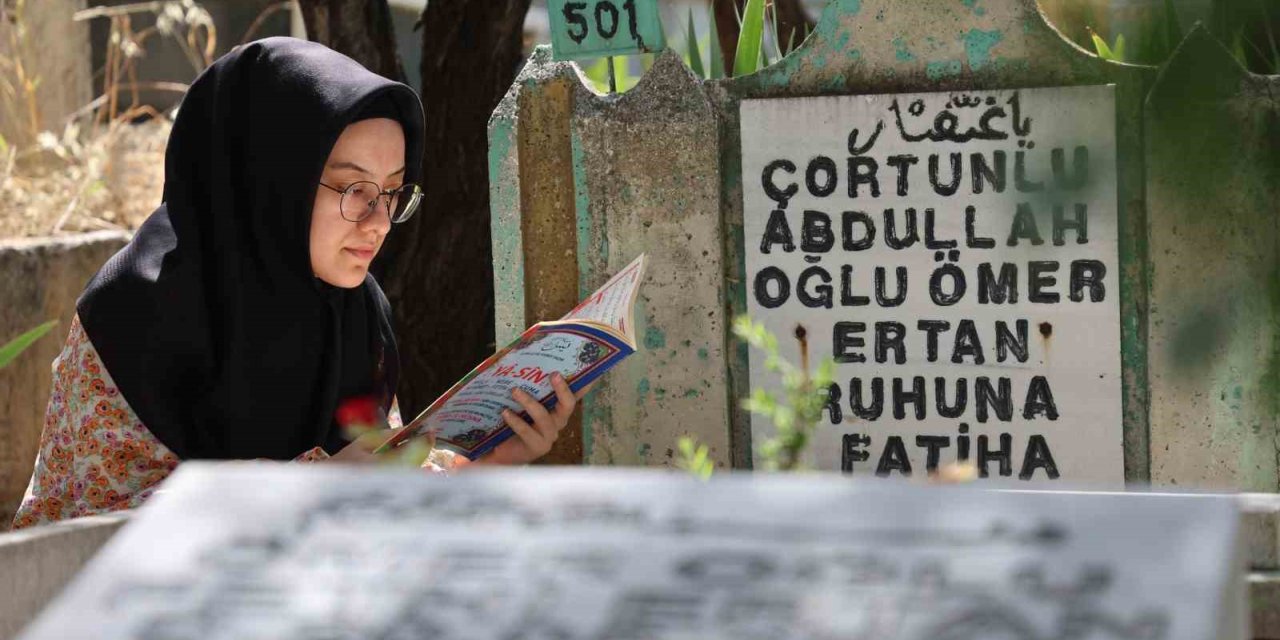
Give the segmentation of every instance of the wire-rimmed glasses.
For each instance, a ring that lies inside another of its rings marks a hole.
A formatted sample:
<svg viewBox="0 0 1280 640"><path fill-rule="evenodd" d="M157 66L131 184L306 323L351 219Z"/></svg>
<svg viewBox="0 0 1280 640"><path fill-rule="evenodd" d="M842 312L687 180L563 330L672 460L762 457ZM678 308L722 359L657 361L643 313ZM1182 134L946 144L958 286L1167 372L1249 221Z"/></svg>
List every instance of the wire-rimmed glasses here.
<svg viewBox="0 0 1280 640"><path fill-rule="evenodd" d="M395 189L384 191L376 183L368 181L360 181L349 184L344 190L323 183L319 185L341 194L340 213L345 220L355 223L361 222L378 210L380 204L384 205L389 213L391 222L397 224L402 223L410 219L415 212L421 200L422 192L418 185L409 183Z"/></svg>

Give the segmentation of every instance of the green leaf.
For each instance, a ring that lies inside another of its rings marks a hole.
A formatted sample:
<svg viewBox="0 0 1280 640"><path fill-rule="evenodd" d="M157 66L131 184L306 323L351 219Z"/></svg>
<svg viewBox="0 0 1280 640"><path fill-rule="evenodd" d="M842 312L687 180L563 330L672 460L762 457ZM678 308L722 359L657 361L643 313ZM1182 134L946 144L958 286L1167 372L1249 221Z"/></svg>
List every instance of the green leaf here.
<svg viewBox="0 0 1280 640"><path fill-rule="evenodd" d="M9 151L9 145L3 135L0 135L0 155L7 156Z"/></svg>
<svg viewBox="0 0 1280 640"><path fill-rule="evenodd" d="M827 358L820 362L817 372L814 377L815 384L822 387L828 386L834 380L836 364L833 359Z"/></svg>
<svg viewBox="0 0 1280 640"><path fill-rule="evenodd" d="M688 14L687 28L686 32L687 48L691 70L700 78L706 78L707 76L702 61L702 57L695 28L692 7L690 7Z"/></svg>
<svg viewBox="0 0 1280 640"><path fill-rule="evenodd" d="M737 77L750 74L758 70L761 56L765 18L764 13L764 0L748 0L742 16L742 23L737 44L733 75Z"/></svg>
<svg viewBox="0 0 1280 640"><path fill-rule="evenodd" d="M1090 33L1097 55L1106 60L1114 60L1116 59L1109 45L1097 34L1091 31Z"/></svg>
<svg viewBox="0 0 1280 640"><path fill-rule="evenodd" d="M1244 44L1244 40L1243 30L1237 30L1234 35L1230 44L1230 50L1233 57L1243 66L1248 66L1248 59Z"/></svg>
<svg viewBox="0 0 1280 640"><path fill-rule="evenodd" d="M781 47L782 45L782 35L780 31L776 6L771 7L773 42L776 55L775 61L780 60L785 54Z"/></svg>
<svg viewBox="0 0 1280 640"><path fill-rule="evenodd" d="M1112 50L1116 61L1122 62L1126 60L1125 49L1125 40L1123 34L1118 34L1114 46Z"/></svg>
<svg viewBox="0 0 1280 640"><path fill-rule="evenodd" d="M684 458L690 458L692 457L695 445L693 439L688 436L683 436L678 439L678 448Z"/></svg>
<svg viewBox="0 0 1280 640"><path fill-rule="evenodd" d="M1268 74L1280 74L1280 42L1277 41L1277 37L1272 25L1272 20L1266 5L1266 0L1258 0L1262 19L1261 21L1265 27L1270 50L1272 57L1272 64L1271 68L1261 70ZM1265 54L1261 57L1265 60L1266 56Z"/></svg>
<svg viewBox="0 0 1280 640"><path fill-rule="evenodd" d="M638 83L639 77L631 73L630 68L629 59L624 57L622 58L616 57L611 59L611 63L615 65L617 89L620 94L634 87Z"/></svg>
<svg viewBox="0 0 1280 640"><path fill-rule="evenodd" d="M709 457L709 448L705 445L699 445L693 437L683 436L678 439L677 444L681 454L681 459L677 462L679 466L698 478L704 480L708 479L714 471L714 464Z"/></svg>
<svg viewBox="0 0 1280 640"><path fill-rule="evenodd" d="M719 38L717 25L713 10L709 12L709 25L710 29L708 50L709 52L709 78L713 79L725 78L724 57Z"/></svg>
<svg viewBox="0 0 1280 640"><path fill-rule="evenodd" d="M598 58L590 65L583 68L583 73L593 84L596 89L601 92L608 92L608 58Z"/></svg>
<svg viewBox="0 0 1280 640"><path fill-rule="evenodd" d="M20 335L0 348L0 369L5 368L34 342L49 332L59 322L55 319L40 325Z"/></svg>

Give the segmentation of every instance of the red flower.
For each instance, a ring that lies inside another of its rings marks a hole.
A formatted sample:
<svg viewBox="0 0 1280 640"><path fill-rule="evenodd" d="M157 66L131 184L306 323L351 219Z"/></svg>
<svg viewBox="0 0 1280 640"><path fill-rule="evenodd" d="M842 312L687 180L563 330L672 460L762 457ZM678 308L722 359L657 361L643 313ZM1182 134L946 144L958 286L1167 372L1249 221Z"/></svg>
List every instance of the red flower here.
<svg viewBox="0 0 1280 640"><path fill-rule="evenodd" d="M380 426L385 422L385 418L382 414L379 404L373 396L357 396L342 401L335 413L335 418L339 425L343 427L362 426L367 427Z"/></svg>

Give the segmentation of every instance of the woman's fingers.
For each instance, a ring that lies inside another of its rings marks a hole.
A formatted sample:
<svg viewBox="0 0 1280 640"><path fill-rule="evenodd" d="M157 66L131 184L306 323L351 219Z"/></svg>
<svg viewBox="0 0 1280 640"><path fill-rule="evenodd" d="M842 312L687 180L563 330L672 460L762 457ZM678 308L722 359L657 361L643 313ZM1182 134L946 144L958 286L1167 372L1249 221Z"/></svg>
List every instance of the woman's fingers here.
<svg viewBox="0 0 1280 640"><path fill-rule="evenodd" d="M589 386L575 395L568 383L560 373L552 374L552 385L557 401L556 407L550 411L535 398L522 390L514 389L510 395L522 407L531 420L526 421L513 411L505 410L502 415L504 421L521 439L536 457L545 454L556 440L560 431L565 427L582 394L589 390Z"/></svg>
<svg viewBox="0 0 1280 640"><path fill-rule="evenodd" d="M555 413L557 421L557 430L564 427L575 408L577 400L573 394L568 384L559 373L553 374L552 385L557 398L557 405L555 408Z"/></svg>
<svg viewBox="0 0 1280 640"><path fill-rule="evenodd" d="M516 388L512 394L513 398L523 407L531 419L535 428L545 436L553 436L557 430L553 419L547 409L536 398Z"/></svg>
<svg viewBox="0 0 1280 640"><path fill-rule="evenodd" d="M550 449L549 443L545 442L546 438L536 429L527 422L518 416L515 412L505 408L502 413L503 420L522 441L525 445L536 457L543 454Z"/></svg>

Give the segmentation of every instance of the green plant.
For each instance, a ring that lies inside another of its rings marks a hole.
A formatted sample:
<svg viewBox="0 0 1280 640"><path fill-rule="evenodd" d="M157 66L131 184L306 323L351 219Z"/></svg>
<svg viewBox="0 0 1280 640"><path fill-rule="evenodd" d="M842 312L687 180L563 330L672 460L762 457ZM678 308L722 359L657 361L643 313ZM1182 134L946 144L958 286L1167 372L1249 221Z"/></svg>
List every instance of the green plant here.
<svg viewBox="0 0 1280 640"><path fill-rule="evenodd" d="M45 335L58 324L58 320L50 320L22 334L0 347L0 369L5 368L36 341Z"/></svg>
<svg viewBox="0 0 1280 640"><path fill-rule="evenodd" d="M708 446L697 444L696 439L688 436L682 436L678 441L678 447L681 457L677 463L679 467L687 471L692 475L703 480L709 479L714 469L714 464L710 459Z"/></svg>
<svg viewBox="0 0 1280 640"><path fill-rule="evenodd" d="M756 71L767 63L764 54L765 7L764 0L747 0L743 13L739 20L740 28L736 49L736 55L733 67L733 73L734 77L747 75Z"/></svg>
<svg viewBox="0 0 1280 640"><path fill-rule="evenodd" d="M1090 28L1089 32L1097 54L1104 59L1119 62L1123 62L1126 60L1125 41L1123 34L1118 35L1113 45L1109 45L1105 40Z"/></svg>
<svg viewBox="0 0 1280 640"><path fill-rule="evenodd" d="M752 413L768 418L777 430L776 435L762 442L758 452L766 470L795 470L803 465L802 456L814 431L821 419L835 371L835 363L830 357L820 361L815 371L811 372L806 331L800 326L796 331L801 360L799 367L779 356L777 337L763 325L744 315L735 319L732 330L737 337L765 354L764 366L766 370L781 375L783 394L781 398L763 389L756 388L742 406Z"/></svg>
<svg viewBox="0 0 1280 640"><path fill-rule="evenodd" d="M1238 2L1220 2L1215 4L1210 30L1232 53L1242 66L1256 73L1273 74L1280 73L1280 46L1273 23L1273 14L1267 3L1276 4L1275 0L1242 0ZM1164 0L1161 11L1139 24L1136 36L1136 46L1126 47L1125 34L1116 34L1112 44L1087 25L1086 30L1092 47L1099 57L1112 61L1154 65L1163 64L1179 46L1186 34L1172 0Z"/></svg>
<svg viewBox="0 0 1280 640"><path fill-rule="evenodd" d="M726 73L723 56L719 50L719 36L714 16L708 10L707 21L709 27L706 36L697 33L693 8L689 9L679 52L695 75L703 79L715 79L747 75L775 62L794 47L795 33L788 35L784 50L776 11L764 0L747 0L744 11L737 16L739 31L733 68ZM609 87L609 58L599 58L582 65L584 75L598 91L605 92ZM634 87L641 76L632 72L632 66L625 60L614 60L616 85L619 92L624 92ZM653 65L653 53L639 56L641 69L646 70ZM772 56L766 44L766 34L772 32ZM708 52L707 65L703 63L704 49Z"/></svg>
<svg viewBox="0 0 1280 640"><path fill-rule="evenodd" d="M762 468L768 471L791 471L803 468L803 455L821 419L835 372L835 361L829 358L822 360L811 373L806 331L798 327L796 333L801 361L798 367L780 356L777 337L763 325L744 315L735 318L732 329L735 336L765 354L764 369L782 376L782 398L757 387L743 403L743 407L752 413L769 419L776 428L776 434L759 444L757 452ZM697 477L706 478L712 474L712 464L709 460L707 447L688 437L681 437L677 443L682 457L678 465Z"/></svg>

